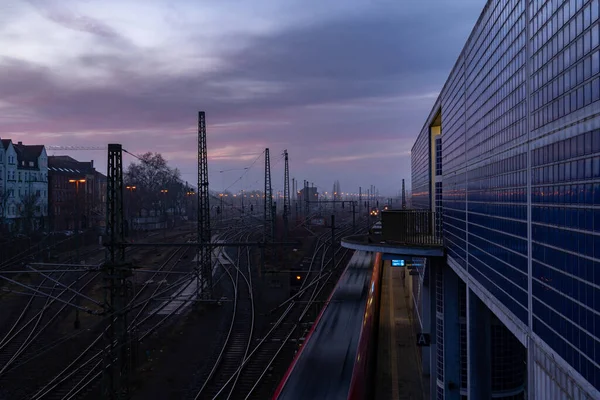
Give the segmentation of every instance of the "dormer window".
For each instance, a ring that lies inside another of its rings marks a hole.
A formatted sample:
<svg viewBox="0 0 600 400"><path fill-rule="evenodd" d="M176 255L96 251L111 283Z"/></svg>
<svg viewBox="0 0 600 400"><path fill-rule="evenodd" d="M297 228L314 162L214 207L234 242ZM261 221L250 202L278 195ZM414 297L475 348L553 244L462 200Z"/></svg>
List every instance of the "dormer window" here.
<svg viewBox="0 0 600 400"><path fill-rule="evenodd" d="M34 162L33 161L29 161L29 166L32 167L34 166Z"/></svg>

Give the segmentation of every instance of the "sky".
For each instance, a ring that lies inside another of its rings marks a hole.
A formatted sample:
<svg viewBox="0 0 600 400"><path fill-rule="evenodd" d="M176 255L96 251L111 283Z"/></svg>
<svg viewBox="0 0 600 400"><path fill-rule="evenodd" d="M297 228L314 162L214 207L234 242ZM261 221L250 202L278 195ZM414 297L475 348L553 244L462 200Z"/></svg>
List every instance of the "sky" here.
<svg viewBox="0 0 600 400"><path fill-rule="evenodd" d="M322 191L330 191L336 178L345 193L375 185L383 196L397 195L403 177L410 187L410 149L486 1L479 0L63 0L1 0L0 5L0 137L31 144L75 146L101 146L116 142L132 153L159 152L190 182L197 182L197 111L206 111L210 186L211 190L264 188L264 148L270 148L273 191L283 190L283 149L289 150L290 178L312 182ZM106 151L49 151L49 155L67 154L82 161L93 159L99 171L106 172ZM136 160L125 154L124 165Z"/></svg>

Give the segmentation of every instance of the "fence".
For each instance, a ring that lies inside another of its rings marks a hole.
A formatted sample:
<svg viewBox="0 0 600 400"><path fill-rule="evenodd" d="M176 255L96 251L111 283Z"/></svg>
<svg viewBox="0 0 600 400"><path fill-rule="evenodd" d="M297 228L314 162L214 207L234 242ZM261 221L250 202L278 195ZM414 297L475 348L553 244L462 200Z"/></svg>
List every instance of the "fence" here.
<svg viewBox="0 0 600 400"><path fill-rule="evenodd" d="M426 246L443 246L443 239L440 221L442 216L431 211L425 210L389 210L381 212L382 230L382 239L387 242L391 242L400 244Z"/></svg>

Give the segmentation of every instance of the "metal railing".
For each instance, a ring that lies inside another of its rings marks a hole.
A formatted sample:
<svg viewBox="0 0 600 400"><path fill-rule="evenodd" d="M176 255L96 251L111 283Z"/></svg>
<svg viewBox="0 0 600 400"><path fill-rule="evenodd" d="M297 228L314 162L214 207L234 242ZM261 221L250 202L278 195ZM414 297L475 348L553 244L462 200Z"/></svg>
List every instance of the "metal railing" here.
<svg viewBox="0 0 600 400"><path fill-rule="evenodd" d="M437 213L427 210L389 210L381 212L382 230L382 239L387 242L410 245L429 246L443 246L443 239L441 225L440 221L442 216Z"/></svg>

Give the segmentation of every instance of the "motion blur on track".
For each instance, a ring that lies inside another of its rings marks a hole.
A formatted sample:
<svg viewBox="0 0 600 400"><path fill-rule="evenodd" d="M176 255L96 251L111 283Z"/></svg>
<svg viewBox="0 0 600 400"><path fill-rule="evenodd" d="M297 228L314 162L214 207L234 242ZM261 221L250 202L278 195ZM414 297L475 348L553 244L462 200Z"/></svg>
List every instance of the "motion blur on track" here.
<svg viewBox="0 0 600 400"><path fill-rule="evenodd" d="M308 335L304 345L299 351L275 393L273 399L285 400L298 399L350 399L355 400L372 398L372 386L375 358L379 310L381 267L381 255L376 253L356 251Z"/></svg>

